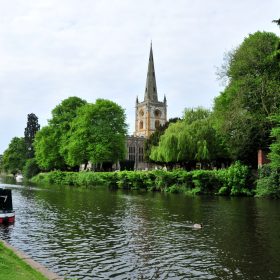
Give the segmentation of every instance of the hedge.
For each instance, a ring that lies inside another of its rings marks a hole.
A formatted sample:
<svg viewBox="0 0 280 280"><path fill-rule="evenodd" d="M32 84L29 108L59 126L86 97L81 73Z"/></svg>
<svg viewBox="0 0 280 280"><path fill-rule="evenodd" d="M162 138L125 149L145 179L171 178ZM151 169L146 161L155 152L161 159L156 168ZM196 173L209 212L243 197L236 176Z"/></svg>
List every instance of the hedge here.
<svg viewBox="0 0 280 280"><path fill-rule="evenodd" d="M166 171L162 170L144 171L130 171L108 172L69 172L55 171L47 173L41 173L32 178L33 183L41 184L68 185L92 187L102 185L117 188L128 189L132 190L135 189L140 190L172 192L183 192L187 194L212 194L238 196L249 196L255 194L250 182L250 172L248 167L237 162L227 169L213 170L200 170L190 171L180 170Z"/></svg>

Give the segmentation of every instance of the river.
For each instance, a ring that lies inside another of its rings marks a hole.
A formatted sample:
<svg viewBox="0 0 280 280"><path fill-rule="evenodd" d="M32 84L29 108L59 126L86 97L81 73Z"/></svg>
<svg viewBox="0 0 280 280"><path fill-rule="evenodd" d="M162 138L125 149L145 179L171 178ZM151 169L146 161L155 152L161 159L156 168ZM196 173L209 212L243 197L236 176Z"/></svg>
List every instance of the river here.
<svg viewBox="0 0 280 280"><path fill-rule="evenodd" d="M42 188L3 183L2 181L0 187L13 189L13 202L16 213L16 221L14 225L0 227L0 239L4 239L53 271L67 279L146 279L280 279L280 201L272 200L248 198L203 197L187 197L183 195L110 190L104 187L98 187L94 189L82 189L70 187L54 187ZM204 223L204 228L197 230L192 228L192 223Z"/></svg>

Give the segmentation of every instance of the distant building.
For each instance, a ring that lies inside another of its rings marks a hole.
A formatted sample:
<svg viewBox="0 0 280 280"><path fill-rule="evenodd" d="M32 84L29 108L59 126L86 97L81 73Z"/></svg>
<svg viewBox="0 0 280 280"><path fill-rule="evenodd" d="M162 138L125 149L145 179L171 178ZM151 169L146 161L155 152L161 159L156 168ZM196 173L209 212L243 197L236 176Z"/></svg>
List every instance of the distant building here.
<svg viewBox="0 0 280 280"><path fill-rule="evenodd" d="M143 102L139 102L138 97L136 98L135 121L135 131L133 136L127 136L127 154L126 159L129 160L134 161L134 169L144 169L148 168L148 163L144 162L144 143L145 139L149 137L160 125L164 125L167 121L167 101L165 95L163 102L158 101L157 89L152 46L151 44L149 59L148 68L145 91L144 100Z"/></svg>

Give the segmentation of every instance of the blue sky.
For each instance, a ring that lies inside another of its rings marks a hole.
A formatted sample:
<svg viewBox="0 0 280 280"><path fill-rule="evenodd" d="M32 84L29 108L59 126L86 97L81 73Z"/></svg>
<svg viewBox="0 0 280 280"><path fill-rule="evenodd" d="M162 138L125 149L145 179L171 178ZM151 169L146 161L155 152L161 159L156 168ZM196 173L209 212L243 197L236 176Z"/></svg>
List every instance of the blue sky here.
<svg viewBox="0 0 280 280"><path fill-rule="evenodd" d="M162 0L51 0L0 0L0 154L5 150L13 137L23 136L28 114L35 113L39 118L39 122L43 127L51 116L51 110L64 99L70 96L78 96L92 103L98 98L105 98L113 100L125 108L130 133L134 132L134 109L136 96L143 101L150 43L152 39L159 99L166 95L168 104L168 117L181 116L184 108L202 106L211 108L215 97L224 89L216 77L216 68L222 64L224 53L238 46L248 34L258 31L271 31L279 35L279 28L271 21L280 17L280 0L267 1L259 0L218 0L174 0L170 1Z"/></svg>

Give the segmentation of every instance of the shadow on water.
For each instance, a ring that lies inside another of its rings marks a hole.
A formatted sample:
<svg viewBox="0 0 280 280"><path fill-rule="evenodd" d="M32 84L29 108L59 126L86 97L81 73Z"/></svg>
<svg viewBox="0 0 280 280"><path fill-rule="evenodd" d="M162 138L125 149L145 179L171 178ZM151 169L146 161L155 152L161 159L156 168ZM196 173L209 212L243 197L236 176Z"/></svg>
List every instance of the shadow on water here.
<svg viewBox="0 0 280 280"><path fill-rule="evenodd" d="M182 195L136 192L112 191L102 187L91 189L82 189L63 187L40 188L25 186L0 184L13 189L14 207L16 211L16 223L8 228L0 227L0 238L6 239L12 244L62 276L81 279L221 279L276 279L280 274L279 257L280 243L279 202L249 198L199 197L186 197ZM203 223L204 227L200 231L192 228L193 223Z"/></svg>

